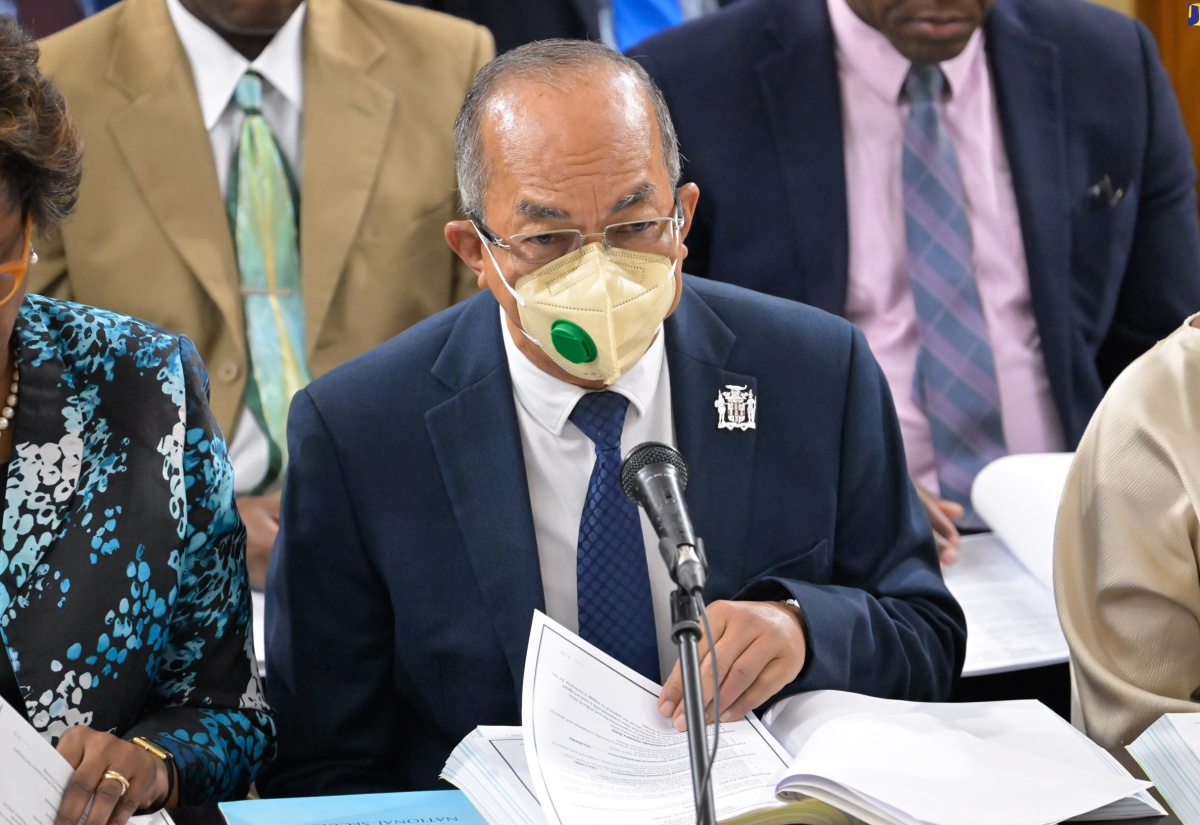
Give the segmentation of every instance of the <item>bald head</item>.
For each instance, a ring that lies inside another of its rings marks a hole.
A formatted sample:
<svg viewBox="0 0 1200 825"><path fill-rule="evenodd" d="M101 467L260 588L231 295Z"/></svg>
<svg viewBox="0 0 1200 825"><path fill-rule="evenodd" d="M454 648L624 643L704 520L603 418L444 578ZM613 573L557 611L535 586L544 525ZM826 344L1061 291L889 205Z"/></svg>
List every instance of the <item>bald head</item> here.
<svg viewBox="0 0 1200 825"><path fill-rule="evenodd" d="M458 181L464 212L481 218L486 214L486 193L496 173L524 174L536 168L552 173L550 158L606 154L611 159L650 160L662 168L666 187L673 187L679 180L680 164L675 134L663 97L640 65L603 45L585 41L553 40L532 43L497 57L478 73L455 124Z"/></svg>

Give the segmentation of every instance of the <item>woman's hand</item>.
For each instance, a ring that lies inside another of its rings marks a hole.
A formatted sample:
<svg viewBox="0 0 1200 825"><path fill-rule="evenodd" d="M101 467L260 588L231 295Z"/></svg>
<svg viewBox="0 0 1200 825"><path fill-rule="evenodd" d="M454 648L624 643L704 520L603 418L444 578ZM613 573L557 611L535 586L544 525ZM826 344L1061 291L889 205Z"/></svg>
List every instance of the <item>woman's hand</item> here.
<svg viewBox="0 0 1200 825"><path fill-rule="evenodd" d="M76 769L64 793L54 825L78 825L90 800L94 800L85 825L124 825L135 811L160 808L172 800L166 799L169 786L166 763L144 749L107 733L93 730L84 726L77 726L66 730L58 741L57 751ZM114 772L129 781L128 789L117 779L105 777L106 771Z"/></svg>

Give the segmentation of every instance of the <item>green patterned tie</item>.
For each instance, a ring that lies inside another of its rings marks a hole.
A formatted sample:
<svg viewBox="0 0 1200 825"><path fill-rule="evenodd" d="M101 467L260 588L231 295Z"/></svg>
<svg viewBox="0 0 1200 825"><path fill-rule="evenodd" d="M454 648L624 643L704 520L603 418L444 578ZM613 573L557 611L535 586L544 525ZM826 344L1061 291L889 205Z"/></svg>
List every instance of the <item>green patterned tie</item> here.
<svg viewBox="0 0 1200 825"><path fill-rule="evenodd" d="M291 397L311 380L305 354L304 311L301 289L297 215L299 198L286 162L262 113L262 77L249 71L238 82L234 98L245 114L226 197L241 279L249 353L252 369L244 398L270 440L270 467L263 488L280 475L286 462L286 420Z"/></svg>

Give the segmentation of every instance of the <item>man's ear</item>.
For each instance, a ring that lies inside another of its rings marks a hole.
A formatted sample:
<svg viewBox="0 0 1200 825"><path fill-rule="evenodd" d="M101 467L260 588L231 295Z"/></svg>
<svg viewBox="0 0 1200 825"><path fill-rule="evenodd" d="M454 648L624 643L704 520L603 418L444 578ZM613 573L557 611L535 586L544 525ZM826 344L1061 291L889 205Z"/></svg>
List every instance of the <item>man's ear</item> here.
<svg viewBox="0 0 1200 825"><path fill-rule="evenodd" d="M455 220L446 224L444 234L448 244L466 265L476 274L478 286L482 289L487 288L484 257L483 243L471 222L467 220Z"/></svg>
<svg viewBox="0 0 1200 825"><path fill-rule="evenodd" d="M683 244L691 228L694 215L700 192L698 186L694 183L688 182L677 189L684 219L684 223L680 233L680 240L683 247L681 257L686 258L688 248Z"/></svg>

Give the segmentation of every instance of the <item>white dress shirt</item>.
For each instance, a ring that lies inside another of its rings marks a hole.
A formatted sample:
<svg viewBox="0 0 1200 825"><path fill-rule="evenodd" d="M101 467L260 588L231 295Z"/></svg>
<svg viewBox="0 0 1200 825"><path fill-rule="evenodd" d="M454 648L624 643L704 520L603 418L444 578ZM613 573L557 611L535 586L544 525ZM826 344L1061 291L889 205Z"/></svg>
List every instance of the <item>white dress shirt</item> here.
<svg viewBox="0 0 1200 825"><path fill-rule="evenodd" d="M221 191L225 193L238 143L243 113L233 98L238 81L248 70L252 69L263 77L263 114L290 166L296 184L300 187L303 96L302 41L306 4L302 3L256 59L249 62L220 36L184 8L179 0L166 0L169 13L192 69L204 123L210 139L215 169ZM267 437L248 408L243 404L236 427L236 436L229 446L236 492L241 495L252 490L264 479L268 468L269 450Z"/></svg>
<svg viewBox="0 0 1200 825"><path fill-rule="evenodd" d="M564 626L578 633L578 607L576 569L579 527L595 457L594 443L568 419L578 401L588 391L554 377L540 369L517 348L501 310L504 345L513 385L547 614ZM669 374L665 354L664 334L661 330L643 357L607 389L630 399L621 438L622 456L646 440L675 445ZM662 680L669 674L677 659L676 647L670 638L670 594L675 588L659 552L657 536L644 511L639 510L650 581Z"/></svg>

